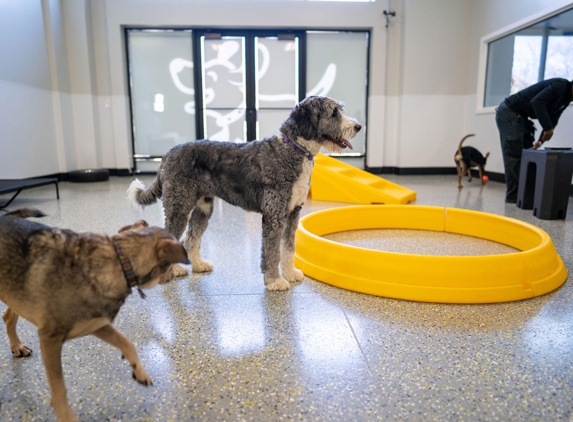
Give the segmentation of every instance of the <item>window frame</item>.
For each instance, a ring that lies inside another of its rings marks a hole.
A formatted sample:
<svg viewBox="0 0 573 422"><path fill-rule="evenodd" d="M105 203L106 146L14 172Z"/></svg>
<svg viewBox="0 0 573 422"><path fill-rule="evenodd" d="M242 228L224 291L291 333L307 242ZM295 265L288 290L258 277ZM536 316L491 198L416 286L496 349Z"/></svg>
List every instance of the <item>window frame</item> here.
<svg viewBox="0 0 573 422"><path fill-rule="evenodd" d="M573 10L573 3L569 0L564 0L559 4L548 8L529 16L514 23L489 34L481 38L478 67L478 78L476 96L476 114L490 114L495 113L496 106L484 106L485 96L485 87L487 74L488 54L488 47L490 43L512 34L533 25L569 10Z"/></svg>

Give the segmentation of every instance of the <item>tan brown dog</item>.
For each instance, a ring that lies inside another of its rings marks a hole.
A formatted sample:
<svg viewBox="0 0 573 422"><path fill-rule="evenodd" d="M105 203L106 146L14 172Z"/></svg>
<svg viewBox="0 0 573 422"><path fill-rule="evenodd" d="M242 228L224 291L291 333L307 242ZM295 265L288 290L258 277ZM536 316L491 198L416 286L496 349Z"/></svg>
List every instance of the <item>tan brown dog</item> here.
<svg viewBox="0 0 573 422"><path fill-rule="evenodd" d="M44 216L40 211L33 209L22 209L0 217L0 299L9 307L3 315L13 355L22 357L30 355L31 349L22 343L15 329L19 315L37 326L44 364L51 392L51 404L59 421L77 421L76 417L68 404L61 363L61 352L64 341L91 334L118 348L131 366L134 378L143 385L151 385L151 380L140 362L134 345L110 325L133 287L148 289L173 279L173 264L178 263L189 263L185 249L173 236L163 229L149 226L142 220L131 226L124 227L113 237L91 233L81 233L49 227L23 218Z"/></svg>
<svg viewBox="0 0 573 422"><path fill-rule="evenodd" d="M483 172L489 156L489 152L484 156L475 148L470 146L462 147L465 140L469 137L475 136L473 134L469 134L462 138L460 142L454 158L456 164L458 179L458 190L463 188L461 181L464 174L467 174L468 178L468 182L472 182L471 167L477 167L482 184L486 183L483 177L484 176Z"/></svg>

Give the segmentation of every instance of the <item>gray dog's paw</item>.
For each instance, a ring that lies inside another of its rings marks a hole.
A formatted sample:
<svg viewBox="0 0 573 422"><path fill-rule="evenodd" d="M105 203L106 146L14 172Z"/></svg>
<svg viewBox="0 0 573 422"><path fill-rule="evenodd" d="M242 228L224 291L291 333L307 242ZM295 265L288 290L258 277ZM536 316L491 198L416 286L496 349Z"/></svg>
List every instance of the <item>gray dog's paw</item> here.
<svg viewBox="0 0 573 422"><path fill-rule="evenodd" d="M266 285L267 290L272 291L282 291L287 290L291 287L290 286L289 282L284 279L280 278L278 278L273 282Z"/></svg>
<svg viewBox="0 0 573 422"><path fill-rule="evenodd" d="M26 345L22 344L21 344L16 345L11 347L12 354L16 357L26 357L31 355L33 350Z"/></svg>
<svg viewBox="0 0 573 422"><path fill-rule="evenodd" d="M194 261L192 264L192 268L193 272L201 273L204 272L208 272L213 270L213 264L209 261L203 260L201 260L197 262Z"/></svg>
<svg viewBox="0 0 573 422"><path fill-rule="evenodd" d="M283 275L286 280L290 282L300 282L304 280L304 275L302 271L294 267L293 268L283 271Z"/></svg>
<svg viewBox="0 0 573 422"><path fill-rule="evenodd" d="M188 274L189 270L185 267L179 264L178 264L173 267L175 277L179 277Z"/></svg>

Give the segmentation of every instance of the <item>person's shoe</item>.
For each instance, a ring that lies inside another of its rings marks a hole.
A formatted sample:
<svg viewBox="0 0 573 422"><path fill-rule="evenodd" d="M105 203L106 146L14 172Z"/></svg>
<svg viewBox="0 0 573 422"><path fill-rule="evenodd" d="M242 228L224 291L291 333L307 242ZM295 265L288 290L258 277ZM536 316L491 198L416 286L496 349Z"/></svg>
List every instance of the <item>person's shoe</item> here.
<svg viewBox="0 0 573 422"><path fill-rule="evenodd" d="M517 199L515 198L506 198L505 201L505 203L515 204L517 201Z"/></svg>

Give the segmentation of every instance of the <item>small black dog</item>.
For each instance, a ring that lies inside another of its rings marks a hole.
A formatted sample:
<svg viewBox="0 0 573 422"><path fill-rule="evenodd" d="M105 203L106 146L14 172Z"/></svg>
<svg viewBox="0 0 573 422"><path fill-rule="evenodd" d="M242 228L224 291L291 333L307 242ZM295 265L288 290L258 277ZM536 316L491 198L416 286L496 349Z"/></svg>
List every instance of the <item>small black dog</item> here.
<svg viewBox="0 0 573 422"><path fill-rule="evenodd" d="M474 136L474 134L469 134L462 138L460 142L454 158L456 163L458 178L458 188L462 189L463 187L461 182L463 175L467 173L468 181L472 182L471 167L477 167L479 172L479 177L483 184L487 183L483 178L483 174L486 163L489 156L489 152L484 156L475 148L470 146L462 147L464 141L469 137Z"/></svg>

